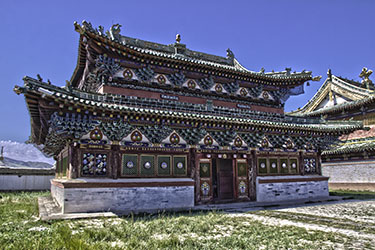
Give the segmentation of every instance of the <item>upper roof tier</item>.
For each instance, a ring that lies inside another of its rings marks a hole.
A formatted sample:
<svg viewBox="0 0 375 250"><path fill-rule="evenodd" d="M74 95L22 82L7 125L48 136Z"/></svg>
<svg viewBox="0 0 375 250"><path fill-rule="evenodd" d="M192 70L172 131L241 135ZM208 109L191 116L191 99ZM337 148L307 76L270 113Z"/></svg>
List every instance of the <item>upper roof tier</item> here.
<svg viewBox="0 0 375 250"><path fill-rule="evenodd" d="M71 83L74 87L82 84L82 77L84 73L87 60L90 60L87 50L88 46L94 48L93 53L105 53L120 60L125 59L139 64L137 65L164 67L172 69L176 72L194 72L224 79L239 83L243 82L260 85L277 86L288 88L299 86L305 82L311 80L319 80L321 77L312 77L311 71L293 72L287 67L285 71L277 72L271 72L265 73L263 69L259 72L248 70L237 61L232 51L228 48L226 57L218 56L195 51L188 49L185 44L180 43L180 39L176 39L175 44L165 45L161 44L128 37L120 34L120 29L121 25L113 25L108 31L104 32L104 28L100 25L96 30L89 22L83 21L82 24L75 23L75 29L81 34L80 39L78 64L74 73L71 79Z"/></svg>

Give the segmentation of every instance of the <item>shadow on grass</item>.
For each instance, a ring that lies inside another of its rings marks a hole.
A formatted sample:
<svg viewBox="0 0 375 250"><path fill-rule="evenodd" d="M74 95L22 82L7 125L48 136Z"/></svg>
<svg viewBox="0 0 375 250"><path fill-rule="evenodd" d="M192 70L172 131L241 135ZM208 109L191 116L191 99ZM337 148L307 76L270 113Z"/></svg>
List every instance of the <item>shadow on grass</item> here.
<svg viewBox="0 0 375 250"><path fill-rule="evenodd" d="M332 196L344 196L348 198L349 199L357 199L362 200L375 199L375 192L371 191L362 191L344 190L333 190L328 193Z"/></svg>

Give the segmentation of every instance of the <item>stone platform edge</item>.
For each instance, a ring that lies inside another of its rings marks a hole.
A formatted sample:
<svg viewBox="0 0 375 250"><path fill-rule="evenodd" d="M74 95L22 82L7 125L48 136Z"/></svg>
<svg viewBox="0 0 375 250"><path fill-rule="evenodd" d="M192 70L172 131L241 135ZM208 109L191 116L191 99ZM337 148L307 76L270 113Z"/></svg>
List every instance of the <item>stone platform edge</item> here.
<svg viewBox="0 0 375 250"><path fill-rule="evenodd" d="M302 182L321 181L328 181L329 177L323 176L305 176L290 178L283 178L279 176L275 176L278 178L266 177L258 177L258 183L260 184L273 183L277 183L296 182Z"/></svg>
<svg viewBox="0 0 375 250"><path fill-rule="evenodd" d="M159 187L182 186L194 186L194 180L185 178L179 180L175 178L170 180L162 179L128 179L118 180L120 179L112 180L102 180L98 181L92 180L82 180L78 179L72 180L63 180L55 179L51 180L51 184L57 187L66 189L69 188L110 188L133 187Z"/></svg>

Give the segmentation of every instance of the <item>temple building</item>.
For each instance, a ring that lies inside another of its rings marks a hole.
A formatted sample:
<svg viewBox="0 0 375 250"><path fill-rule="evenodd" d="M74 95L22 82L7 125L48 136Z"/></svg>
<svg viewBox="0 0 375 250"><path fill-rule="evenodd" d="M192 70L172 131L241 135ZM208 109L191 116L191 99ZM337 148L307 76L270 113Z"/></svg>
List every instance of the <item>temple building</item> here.
<svg viewBox="0 0 375 250"><path fill-rule="evenodd" d="M336 189L360 189L375 190L375 178L373 174L375 169L375 88L373 83L369 77L373 72L364 67L359 75L363 80L360 82L333 75L330 69L327 73L327 78L315 95L301 108L289 114L300 116L307 118L320 117L330 121L343 121L347 120L362 121L366 128L362 130L358 130L346 135L343 135L327 149L322 152L323 174L330 177L329 186Z"/></svg>
<svg viewBox="0 0 375 250"><path fill-rule="evenodd" d="M38 146L46 155L53 156L57 163L56 178L52 181L51 194L65 213L94 211L135 212L191 208L195 205L204 203L246 201L277 201L328 197L328 178L321 175L321 152L340 137L363 127L362 121L327 121L318 117L298 117L284 114L284 103L292 95L303 93L304 83L311 80L320 80L308 71L294 72L289 68L281 72L249 71L237 61L232 51L228 49L226 57L217 56L190 50L182 43L179 34L173 44L165 45L120 35L121 25L113 25L107 32L101 25L96 29L86 21L81 24L75 23L75 29L79 34L78 63L70 81L63 87L58 87L40 78L25 77L23 86L15 86L15 93L24 95L31 119L31 132L30 141Z"/></svg>

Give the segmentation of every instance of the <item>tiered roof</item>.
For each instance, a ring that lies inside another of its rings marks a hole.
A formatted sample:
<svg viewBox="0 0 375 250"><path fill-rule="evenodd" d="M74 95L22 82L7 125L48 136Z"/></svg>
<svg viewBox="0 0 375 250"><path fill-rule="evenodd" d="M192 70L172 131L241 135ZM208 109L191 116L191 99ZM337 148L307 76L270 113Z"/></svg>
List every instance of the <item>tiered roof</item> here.
<svg viewBox="0 0 375 250"><path fill-rule="evenodd" d="M82 25L74 24L80 35L78 63L70 82L64 87L58 87L45 82L40 78L24 77L24 87L15 86L15 93L24 93L31 118L31 142L42 146L42 150L49 155L56 155L71 141L83 142L91 131L101 130L105 138L102 143L112 142L129 146L128 139L135 130L146 138L140 145L147 142L147 147L160 147L172 133L177 133L186 146L197 147L208 135L218 149L231 149L235 140L241 140L243 146L235 149L261 148L265 145L279 150L321 150L336 140L338 136L362 127L362 122L328 122L322 119L298 117L283 114L282 104L290 95L300 93L304 83L309 80L318 80L307 71L292 73L289 68L282 72L267 73L250 71L241 66L229 49L226 57L216 56L190 50L178 40L174 44L164 45L131 38L120 35L120 25L115 25L105 33L102 27L94 29L90 23L84 21ZM194 97L197 102L190 102Z"/></svg>

